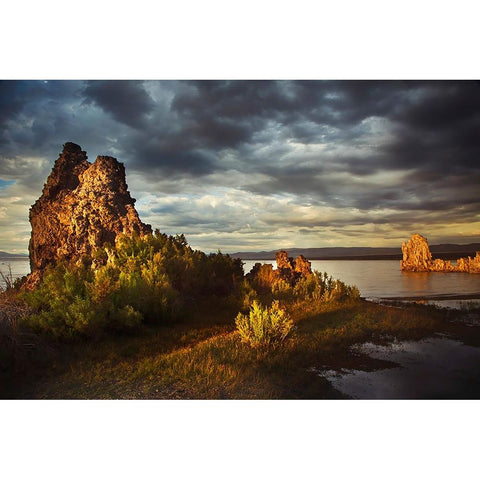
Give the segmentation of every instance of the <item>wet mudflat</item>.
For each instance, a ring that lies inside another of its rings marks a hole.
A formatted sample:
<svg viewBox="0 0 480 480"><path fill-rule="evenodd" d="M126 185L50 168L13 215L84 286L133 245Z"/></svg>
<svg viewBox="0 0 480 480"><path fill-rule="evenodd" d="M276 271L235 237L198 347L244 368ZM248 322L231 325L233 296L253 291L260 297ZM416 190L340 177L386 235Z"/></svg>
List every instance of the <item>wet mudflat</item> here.
<svg viewBox="0 0 480 480"><path fill-rule="evenodd" d="M319 374L329 380L334 387L345 395L358 399L480 399L480 347L467 345L456 339L441 336L415 341L394 342L388 345L378 345L368 342L351 348L352 355L362 356L366 355L372 359L388 362L389 368L381 368L368 371L361 369L343 369L339 370L317 369Z"/></svg>

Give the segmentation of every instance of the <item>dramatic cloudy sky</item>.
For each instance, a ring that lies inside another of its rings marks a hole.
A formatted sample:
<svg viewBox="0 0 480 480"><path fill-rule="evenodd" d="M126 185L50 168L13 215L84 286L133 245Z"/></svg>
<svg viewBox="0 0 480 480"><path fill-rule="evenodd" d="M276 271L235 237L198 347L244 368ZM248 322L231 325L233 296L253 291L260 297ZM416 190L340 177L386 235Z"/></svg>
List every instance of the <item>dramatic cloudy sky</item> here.
<svg viewBox="0 0 480 480"><path fill-rule="evenodd" d="M64 143L71 140L86 150L91 162L100 154L111 154L126 164L127 180L142 220L169 234L184 233L192 246L207 251L221 250L225 252L296 247L345 246L396 246L416 232L426 235L431 243L480 241L480 82L336 81L26 81L0 81L0 250L26 253L30 231L28 213L30 205L40 196L43 185Z"/></svg>

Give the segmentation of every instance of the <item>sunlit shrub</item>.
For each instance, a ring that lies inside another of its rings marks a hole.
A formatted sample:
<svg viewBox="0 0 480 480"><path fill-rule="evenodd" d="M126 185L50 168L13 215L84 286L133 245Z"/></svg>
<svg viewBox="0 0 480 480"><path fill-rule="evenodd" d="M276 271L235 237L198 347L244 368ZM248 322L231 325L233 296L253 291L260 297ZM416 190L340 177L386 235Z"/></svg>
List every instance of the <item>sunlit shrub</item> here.
<svg viewBox="0 0 480 480"><path fill-rule="evenodd" d="M279 307L278 301L274 301L270 307L263 307L255 300L251 306L249 313L246 315L239 313L235 320L237 329L243 341L254 347L275 347L282 343L292 331L293 327L293 322L285 311Z"/></svg>
<svg viewBox="0 0 480 480"><path fill-rule="evenodd" d="M311 275L305 277L301 277L296 284L293 290L293 294L299 299L304 300L320 300L323 293L325 289L325 282L323 276L318 272L314 271Z"/></svg>
<svg viewBox="0 0 480 480"><path fill-rule="evenodd" d="M294 295L300 300L308 300L325 302L344 301L351 299L357 299L360 295L357 287L347 285L340 280L334 279L325 272L323 274L319 272L315 271L311 275L301 278L294 287Z"/></svg>
<svg viewBox="0 0 480 480"><path fill-rule="evenodd" d="M335 301L340 302L345 301L349 299L358 299L360 295L358 288L355 286L350 286L339 280L334 280L329 283L328 288L324 292L322 296L322 300L326 302L331 302Z"/></svg>

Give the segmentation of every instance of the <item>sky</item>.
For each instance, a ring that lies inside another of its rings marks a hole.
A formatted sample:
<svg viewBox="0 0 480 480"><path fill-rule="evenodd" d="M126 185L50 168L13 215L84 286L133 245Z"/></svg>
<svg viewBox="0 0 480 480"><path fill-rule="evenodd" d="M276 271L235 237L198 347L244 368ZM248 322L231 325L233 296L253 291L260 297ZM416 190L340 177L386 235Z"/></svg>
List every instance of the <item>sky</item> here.
<svg viewBox="0 0 480 480"><path fill-rule="evenodd" d="M125 164L128 185L141 219L168 234L184 233L191 246L208 252L220 250L226 253L300 247L357 246L398 246L415 232L426 236L431 244L480 242L480 81L78 81L22 81L0 81L0 250L26 254L30 235L29 208L41 194L44 183L63 146L68 141L79 144L93 163L97 155L112 155Z"/></svg>

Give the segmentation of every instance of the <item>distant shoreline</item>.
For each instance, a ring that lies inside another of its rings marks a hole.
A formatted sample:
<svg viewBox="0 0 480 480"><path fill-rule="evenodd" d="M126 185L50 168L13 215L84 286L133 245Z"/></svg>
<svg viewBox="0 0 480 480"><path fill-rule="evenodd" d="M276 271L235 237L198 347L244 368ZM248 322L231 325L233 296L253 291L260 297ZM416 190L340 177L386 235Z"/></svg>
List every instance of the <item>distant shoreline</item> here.
<svg viewBox="0 0 480 480"><path fill-rule="evenodd" d="M385 301L431 301L454 300L480 300L480 292L476 293L464 294L452 294L426 295L414 296L392 297L379 297L378 300ZM367 300L376 297L361 297Z"/></svg>
<svg viewBox="0 0 480 480"><path fill-rule="evenodd" d="M378 254L374 255L339 255L307 256L306 258L311 261L340 260L396 260L400 261L403 257L402 254ZM466 252L444 252L432 253L432 259L456 260L461 257L475 256L475 252L468 251ZM275 260L274 255L256 255L258 254L245 255L231 254L230 256L234 258L239 258L242 260L254 261L252 260Z"/></svg>

